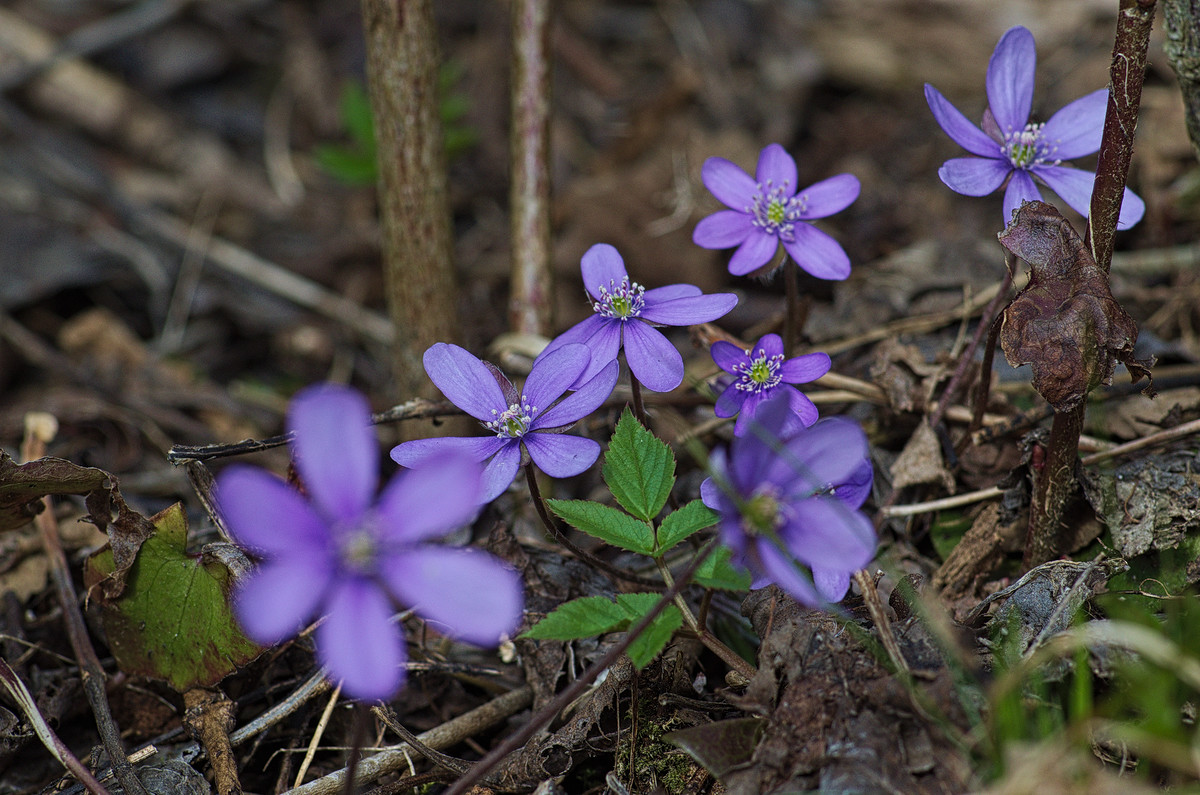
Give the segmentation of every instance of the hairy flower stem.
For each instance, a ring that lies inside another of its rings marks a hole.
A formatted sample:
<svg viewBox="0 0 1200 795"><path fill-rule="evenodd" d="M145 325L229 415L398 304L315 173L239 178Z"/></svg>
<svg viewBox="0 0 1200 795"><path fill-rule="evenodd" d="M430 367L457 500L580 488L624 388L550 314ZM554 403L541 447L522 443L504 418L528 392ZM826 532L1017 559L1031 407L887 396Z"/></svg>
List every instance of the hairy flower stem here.
<svg viewBox="0 0 1200 795"><path fill-rule="evenodd" d="M800 338L806 318L807 306L800 296L799 279L799 267L790 267L790 262L785 258L783 267L785 284L786 302L783 339L785 356L793 357L800 344Z"/></svg>
<svg viewBox="0 0 1200 795"><path fill-rule="evenodd" d="M642 398L641 389L641 385L637 377L630 372L631 395L633 412L635 417L642 426L648 429L649 427Z"/></svg>
<svg viewBox="0 0 1200 795"><path fill-rule="evenodd" d="M703 645L715 654L732 669L749 680L757 673L756 669L703 626L692 612L680 593L675 595L675 603L689 629L694 632ZM668 589L674 589L675 581L664 560L660 557L656 557L655 562Z"/></svg>
<svg viewBox="0 0 1200 795"><path fill-rule="evenodd" d="M1112 63L1110 70L1110 91L1089 214L1087 238L1095 261L1105 273L1109 271L1118 219L1127 179L1137 122L1155 0L1120 0ZM1075 470L1086 405L1086 400L1070 412L1055 412L1043 471L1036 477L1023 565L1028 569L1064 552L1062 516L1071 495L1076 487Z"/></svg>
<svg viewBox="0 0 1200 795"><path fill-rule="evenodd" d="M653 580L628 573L588 552L577 545L560 529L549 513L537 483L535 467L530 463L525 465L524 469L531 498L540 519L551 536L579 559L619 579L649 587L658 588L658 583Z"/></svg>
<svg viewBox="0 0 1200 795"><path fill-rule="evenodd" d="M354 705L354 710L351 745L349 756L346 766L346 771L344 795L354 795L356 790L355 783L357 768L362 756L362 750L366 737L371 714L366 704L359 702Z"/></svg>

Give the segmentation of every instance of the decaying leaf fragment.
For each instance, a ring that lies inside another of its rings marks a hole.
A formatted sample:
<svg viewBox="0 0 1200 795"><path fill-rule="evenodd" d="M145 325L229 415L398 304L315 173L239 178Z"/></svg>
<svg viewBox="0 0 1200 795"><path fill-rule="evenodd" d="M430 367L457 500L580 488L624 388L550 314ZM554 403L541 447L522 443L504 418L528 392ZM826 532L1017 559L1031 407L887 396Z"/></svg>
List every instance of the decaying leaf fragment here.
<svg viewBox="0 0 1200 795"><path fill-rule="evenodd" d="M1023 204L1005 230L997 237L1004 247L1031 265L1030 283L1004 310L999 342L1012 366L1033 365L1033 387L1059 412L1071 411L1096 386L1110 383L1117 360L1127 365L1134 383L1149 376L1153 360L1140 361L1131 357L1138 332L1137 324L1112 297L1107 275L1096 263L1086 245L1065 218L1052 205L1037 201ZM1153 397L1153 380L1144 392Z"/></svg>

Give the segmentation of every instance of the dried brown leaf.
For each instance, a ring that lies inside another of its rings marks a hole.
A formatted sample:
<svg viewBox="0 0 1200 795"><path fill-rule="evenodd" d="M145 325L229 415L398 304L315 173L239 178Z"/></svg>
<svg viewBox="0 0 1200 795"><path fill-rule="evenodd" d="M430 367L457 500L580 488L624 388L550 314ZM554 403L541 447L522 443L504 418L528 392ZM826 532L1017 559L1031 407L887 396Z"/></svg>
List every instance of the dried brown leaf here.
<svg viewBox="0 0 1200 795"><path fill-rule="evenodd" d="M1000 342L1010 365L1032 365L1034 388L1060 413L1075 408L1096 385L1110 384L1116 361L1125 362L1134 382L1150 376L1149 367L1154 363L1131 358L1138 331L1137 325L1111 295L1106 272L1098 266L1082 239L1055 208L1043 202L1027 202L1017 211L1008 227L998 236L1002 245L1031 266L1029 285L1004 309ZM1152 395L1153 382L1145 389Z"/></svg>

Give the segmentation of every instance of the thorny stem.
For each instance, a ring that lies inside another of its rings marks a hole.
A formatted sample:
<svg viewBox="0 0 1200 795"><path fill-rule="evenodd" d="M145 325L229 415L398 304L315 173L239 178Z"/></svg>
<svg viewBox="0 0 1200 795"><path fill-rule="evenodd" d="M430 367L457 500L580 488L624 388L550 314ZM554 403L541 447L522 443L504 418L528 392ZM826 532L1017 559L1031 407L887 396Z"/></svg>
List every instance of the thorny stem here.
<svg viewBox="0 0 1200 795"><path fill-rule="evenodd" d="M35 518L51 568L51 574L63 612L64 623L79 666L86 697L93 711L98 732L115 774L123 790L130 795L149 795L123 749L119 729L110 710L105 689L105 674L90 640L81 612L49 497L43 497L44 509ZM30 427L22 446L22 456L27 462L45 455L45 441Z"/></svg>
<svg viewBox="0 0 1200 795"><path fill-rule="evenodd" d="M673 586L669 587L652 609L627 631L625 637L611 647L605 655L585 671L540 711L533 716L525 726L509 735L506 740L492 749L461 778L446 791L445 795L462 795L476 782L481 780L508 755L525 744L532 736L570 704L582 695L600 673L610 668L636 639L674 599L703 563L718 548L715 539L701 550Z"/></svg>
<svg viewBox="0 0 1200 795"><path fill-rule="evenodd" d="M1119 214L1129 170L1138 115L1155 0L1120 0L1110 77L1110 91L1088 221L1088 239L1095 262L1107 274L1110 266ZM1076 487L1075 471L1077 463L1079 436L1082 430L1086 406L1084 401L1070 412L1056 412L1046 453L1044 470L1034 478L1034 494L1023 562L1027 570L1063 552L1062 518L1065 507Z"/></svg>
<svg viewBox="0 0 1200 795"><path fill-rule="evenodd" d="M658 587L658 583L653 580L628 573L588 552L577 545L560 529L549 513L536 480L536 471L530 462L524 468L531 497L539 517L551 536L579 559L619 579L649 587Z"/></svg>

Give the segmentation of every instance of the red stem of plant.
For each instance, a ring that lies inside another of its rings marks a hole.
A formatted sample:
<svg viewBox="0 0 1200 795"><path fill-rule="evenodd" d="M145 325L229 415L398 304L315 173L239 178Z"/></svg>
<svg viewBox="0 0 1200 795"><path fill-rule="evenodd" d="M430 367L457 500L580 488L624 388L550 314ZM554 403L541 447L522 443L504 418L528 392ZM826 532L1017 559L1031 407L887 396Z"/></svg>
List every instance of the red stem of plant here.
<svg viewBox="0 0 1200 795"><path fill-rule="evenodd" d="M1151 28L1156 0L1120 0L1110 77L1110 91L1089 214L1087 236L1096 263L1107 273L1110 266L1120 209L1127 180L1138 116ZM1025 568L1030 568L1063 552L1062 514L1074 488L1079 435L1083 429L1086 400L1071 412L1055 413L1043 471L1036 475L1024 561Z"/></svg>

